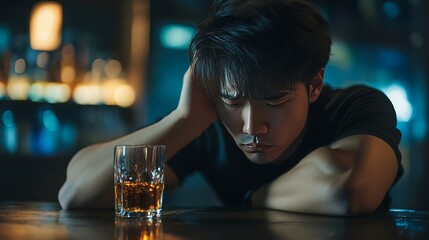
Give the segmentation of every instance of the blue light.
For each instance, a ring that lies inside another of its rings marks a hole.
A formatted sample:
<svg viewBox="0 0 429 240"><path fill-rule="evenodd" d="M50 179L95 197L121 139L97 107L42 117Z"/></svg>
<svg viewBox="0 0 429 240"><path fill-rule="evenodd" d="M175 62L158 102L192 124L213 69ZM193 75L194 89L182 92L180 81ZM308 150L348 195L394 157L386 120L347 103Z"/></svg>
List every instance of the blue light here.
<svg viewBox="0 0 429 240"><path fill-rule="evenodd" d="M14 120L13 113L9 110L5 111L2 115L2 119L3 123L7 129L7 127L12 127L14 124Z"/></svg>
<svg viewBox="0 0 429 240"><path fill-rule="evenodd" d="M391 209L388 211L392 212L405 213L415 213L416 211L417 210L403 209Z"/></svg>
<svg viewBox="0 0 429 240"><path fill-rule="evenodd" d="M388 1L383 4L383 11L385 15L391 18L397 18L400 14L400 9L396 2L390 1Z"/></svg>
<svg viewBox="0 0 429 240"><path fill-rule="evenodd" d="M61 133L60 132L60 123L58 118L52 110L46 109L40 111L39 116L39 120L42 127L38 129L37 133L34 138L35 142L33 144L32 149L35 154L49 155L53 154L59 150L58 145L62 143L59 138Z"/></svg>
<svg viewBox="0 0 429 240"><path fill-rule="evenodd" d="M392 103L395 109L397 116L398 121L405 122L409 122L413 114L413 109L411 103L409 102L406 90L401 86L396 84L393 84L388 87L389 88L383 89L383 91L388 97Z"/></svg>
<svg viewBox="0 0 429 240"><path fill-rule="evenodd" d="M16 126L14 122L14 119L13 114L9 109L2 114L2 120L5 127L4 130L4 136L3 136L5 144L5 147L7 151L12 153L16 151L18 146L18 139L17 135L18 135Z"/></svg>
<svg viewBox="0 0 429 240"><path fill-rule="evenodd" d="M58 150L57 146L59 142L56 138L56 137L55 133L45 128L41 128L39 133L37 137L37 144L34 146L36 147L35 152L40 153L45 155L49 155L54 153Z"/></svg>
<svg viewBox="0 0 429 240"><path fill-rule="evenodd" d="M403 68L406 66L407 62L408 61L406 56L401 52L396 50L388 49L379 49L379 50L376 54L378 60L382 66L386 66L388 68Z"/></svg>
<svg viewBox="0 0 429 240"><path fill-rule="evenodd" d="M160 34L160 39L161 43L165 48L180 49L188 49L190 43L192 39L194 32L194 28L188 26L169 24L171 25L166 25L161 29Z"/></svg>
<svg viewBox="0 0 429 240"><path fill-rule="evenodd" d="M0 54L2 54L9 46L10 33L8 29L2 26L0 26Z"/></svg>
<svg viewBox="0 0 429 240"><path fill-rule="evenodd" d="M51 110L47 110L43 112L42 117L42 121L44 126L47 130L52 131L54 132L58 130L59 126L59 122L57 117Z"/></svg>
<svg viewBox="0 0 429 240"><path fill-rule="evenodd" d="M63 150L72 150L74 146L76 143L78 137L77 132L77 130L75 126L71 124L67 123L63 123L61 129L61 136L62 142L65 148L67 148Z"/></svg>

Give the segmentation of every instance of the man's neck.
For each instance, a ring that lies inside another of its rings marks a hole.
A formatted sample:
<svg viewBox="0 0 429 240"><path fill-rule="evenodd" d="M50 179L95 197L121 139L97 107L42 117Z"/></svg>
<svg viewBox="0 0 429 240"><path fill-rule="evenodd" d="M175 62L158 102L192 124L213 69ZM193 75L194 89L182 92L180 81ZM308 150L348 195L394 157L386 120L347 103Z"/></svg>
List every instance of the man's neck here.
<svg viewBox="0 0 429 240"><path fill-rule="evenodd" d="M296 152L301 145L303 141L305 134L306 134L307 124L306 124L301 132L298 136L292 143L286 151L276 160L271 163L274 164L279 164L285 161Z"/></svg>

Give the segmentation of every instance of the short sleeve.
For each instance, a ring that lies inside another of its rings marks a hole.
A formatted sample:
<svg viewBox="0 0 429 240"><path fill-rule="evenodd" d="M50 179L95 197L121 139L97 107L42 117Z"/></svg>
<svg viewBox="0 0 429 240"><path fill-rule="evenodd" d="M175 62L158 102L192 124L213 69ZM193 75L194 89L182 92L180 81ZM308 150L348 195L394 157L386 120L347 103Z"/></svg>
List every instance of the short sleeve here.
<svg viewBox="0 0 429 240"><path fill-rule="evenodd" d="M330 128L334 129L332 142L348 136L359 134L366 134L375 136L383 140L391 146L399 163L401 160L401 154L399 149L399 145L401 138L401 132L396 128L397 123L396 114L392 104L386 95L380 91L366 86L355 86L335 93L327 107Z"/></svg>

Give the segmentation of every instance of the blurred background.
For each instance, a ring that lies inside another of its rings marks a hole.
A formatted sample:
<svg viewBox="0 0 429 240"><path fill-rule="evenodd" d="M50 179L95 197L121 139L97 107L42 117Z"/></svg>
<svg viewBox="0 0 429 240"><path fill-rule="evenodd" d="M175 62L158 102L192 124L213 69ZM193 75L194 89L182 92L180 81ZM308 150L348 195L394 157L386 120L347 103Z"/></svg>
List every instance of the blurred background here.
<svg viewBox="0 0 429 240"><path fill-rule="evenodd" d="M55 2L28 0L4 0L0 5L0 200L57 200L57 193L65 179L66 165L77 150L90 144L111 139L158 120L175 108L179 97L183 74L188 67L188 45L194 33L194 26L205 17L211 4L211 0L67 0ZM392 191L393 200L392 207L399 208L429 209L429 194L425 186L429 180L428 149L428 103L429 32L428 1L420 0L313 0L330 24L334 41L332 58L325 72L325 82L335 87L341 87L356 84L366 84L380 89L391 99L397 112L398 126L403 134L401 149L405 174ZM166 195L165 204L185 206L214 206L220 203L200 174L195 174L185 181L182 187Z"/></svg>

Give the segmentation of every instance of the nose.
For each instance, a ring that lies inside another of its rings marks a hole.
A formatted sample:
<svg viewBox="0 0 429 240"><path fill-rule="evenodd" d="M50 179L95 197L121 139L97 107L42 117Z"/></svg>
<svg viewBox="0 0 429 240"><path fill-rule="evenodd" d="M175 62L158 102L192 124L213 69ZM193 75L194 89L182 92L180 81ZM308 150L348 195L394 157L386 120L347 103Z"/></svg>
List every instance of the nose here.
<svg viewBox="0 0 429 240"><path fill-rule="evenodd" d="M268 126L265 118L265 114L262 108L257 105L259 104L255 103L254 103L249 100L245 105L243 108L242 114L243 120L243 133L244 133L255 136L260 135L266 134L268 130Z"/></svg>

